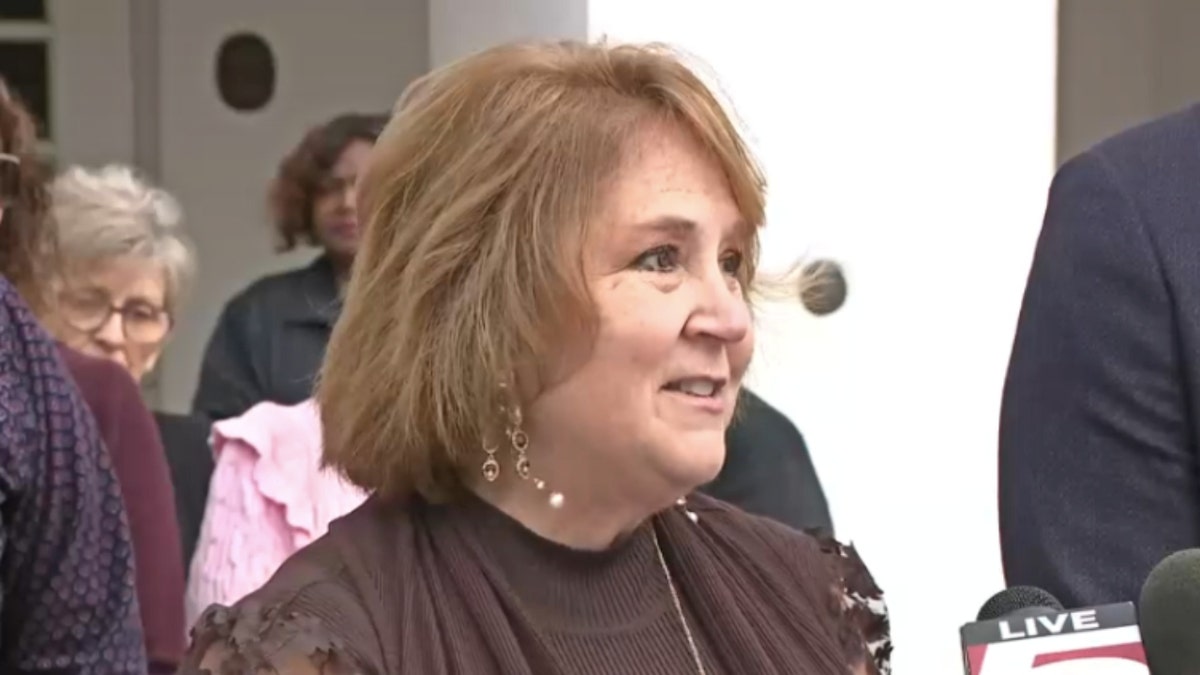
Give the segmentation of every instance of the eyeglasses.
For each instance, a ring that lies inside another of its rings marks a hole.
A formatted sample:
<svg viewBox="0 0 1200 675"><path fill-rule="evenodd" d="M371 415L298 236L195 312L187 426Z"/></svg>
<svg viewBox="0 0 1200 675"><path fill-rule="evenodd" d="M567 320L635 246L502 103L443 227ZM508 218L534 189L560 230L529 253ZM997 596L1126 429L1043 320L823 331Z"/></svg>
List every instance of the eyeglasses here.
<svg viewBox="0 0 1200 675"><path fill-rule="evenodd" d="M171 329L173 320L169 312L146 301L132 300L117 306L103 293L69 293L62 294L60 310L66 322L74 328L92 336L106 325L114 314L120 314L124 339L137 344L153 344L164 340Z"/></svg>

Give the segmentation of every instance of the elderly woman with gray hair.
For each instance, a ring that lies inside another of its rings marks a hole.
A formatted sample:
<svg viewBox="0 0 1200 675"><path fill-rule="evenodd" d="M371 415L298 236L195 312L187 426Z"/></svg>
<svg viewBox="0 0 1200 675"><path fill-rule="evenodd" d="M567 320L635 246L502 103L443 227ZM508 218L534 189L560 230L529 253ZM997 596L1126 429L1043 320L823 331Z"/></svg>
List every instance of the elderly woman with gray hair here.
<svg viewBox="0 0 1200 675"><path fill-rule="evenodd" d="M73 375L94 411L103 407L119 409L129 415L109 422L105 439L116 465L131 523L138 576L138 597L153 671L158 664L168 673L176 666L184 637L183 608L184 549L195 539L202 513L212 458L206 447L207 425L164 414L149 415L133 381L141 381L156 363L173 326L173 320L195 267L191 244L182 232L180 207L170 194L145 182L129 167L114 165L94 170L74 166L58 176L50 186L50 222L55 228L58 253L40 283L37 311L40 320L62 345ZM156 656L152 637L161 635L162 653ZM102 432L107 422L97 411Z"/></svg>
<svg viewBox="0 0 1200 675"><path fill-rule="evenodd" d="M59 176L52 185L52 213L60 241L61 269L53 281L52 312L45 321L64 342L78 351L117 362L139 381L155 366L170 331L183 291L191 280L195 265L191 245L181 230L181 211L174 197L145 183L128 167L113 165L94 171L75 166Z"/></svg>

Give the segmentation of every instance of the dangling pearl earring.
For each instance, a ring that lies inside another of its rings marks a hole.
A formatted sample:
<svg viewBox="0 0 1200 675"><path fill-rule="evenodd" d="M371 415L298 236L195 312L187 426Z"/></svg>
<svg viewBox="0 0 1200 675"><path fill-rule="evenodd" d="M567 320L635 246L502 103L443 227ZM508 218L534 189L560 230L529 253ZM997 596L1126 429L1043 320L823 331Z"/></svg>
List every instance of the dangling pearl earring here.
<svg viewBox="0 0 1200 675"><path fill-rule="evenodd" d="M510 426L507 432L512 449L516 457L516 469L519 476L523 479L532 481L536 489L544 492L547 486L544 480L531 476L531 464L526 453L530 442L528 436L522 428L522 417L520 407L514 405L510 412ZM562 507L564 502L564 497L562 493L557 491L551 491L548 497L548 503L551 508L558 509Z"/></svg>

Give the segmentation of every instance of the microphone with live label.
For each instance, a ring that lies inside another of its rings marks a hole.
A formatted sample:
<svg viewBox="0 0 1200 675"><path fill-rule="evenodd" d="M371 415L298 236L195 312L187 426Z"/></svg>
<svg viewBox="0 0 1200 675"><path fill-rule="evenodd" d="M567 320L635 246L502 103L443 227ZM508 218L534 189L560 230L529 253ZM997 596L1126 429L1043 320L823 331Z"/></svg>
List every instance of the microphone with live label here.
<svg viewBox="0 0 1200 675"><path fill-rule="evenodd" d="M1149 675L1134 606L1128 602L1067 611L1048 591L1019 585L998 593L985 603L976 621L963 626L961 632L965 675Z"/></svg>
<svg viewBox="0 0 1200 675"><path fill-rule="evenodd" d="M1200 549L1188 549L1168 556L1153 569L1143 586L1139 601L1140 624L1151 671L1154 675L1200 675Z"/></svg>

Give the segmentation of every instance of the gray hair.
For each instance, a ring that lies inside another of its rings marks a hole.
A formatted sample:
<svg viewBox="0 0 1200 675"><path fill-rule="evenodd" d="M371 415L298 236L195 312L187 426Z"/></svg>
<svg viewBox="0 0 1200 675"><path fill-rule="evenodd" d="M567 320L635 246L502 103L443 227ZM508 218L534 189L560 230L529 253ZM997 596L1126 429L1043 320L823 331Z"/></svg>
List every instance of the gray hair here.
<svg viewBox="0 0 1200 675"><path fill-rule="evenodd" d="M183 231L181 207L173 196L141 179L131 167L114 164L95 170L74 166L57 176L51 186L51 214L58 236L60 253L63 264L128 256L138 257L160 265L164 272L166 308L173 313L193 280L196 266L193 244Z"/></svg>

